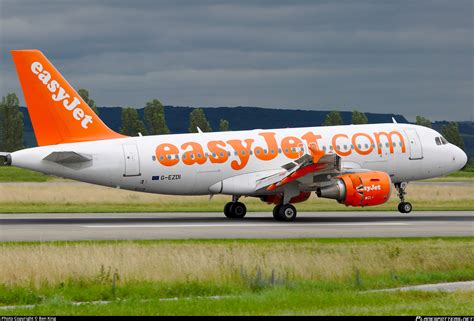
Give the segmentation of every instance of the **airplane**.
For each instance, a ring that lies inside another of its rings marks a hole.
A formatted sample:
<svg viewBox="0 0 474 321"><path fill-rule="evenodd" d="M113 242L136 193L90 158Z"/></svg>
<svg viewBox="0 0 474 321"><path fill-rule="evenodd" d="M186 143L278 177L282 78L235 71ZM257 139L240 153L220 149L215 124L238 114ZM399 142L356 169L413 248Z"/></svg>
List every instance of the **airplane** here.
<svg viewBox="0 0 474 321"><path fill-rule="evenodd" d="M410 124L394 123L275 129L261 129L221 132L203 132L198 128L198 133L129 137L115 132L105 125L43 54L40 50L13 50L12 54L36 138L39 146L3 154L6 164L48 174L94 184L141 192L178 195L209 195L224 194L232 197L223 210L226 217L232 219L242 219L247 213L246 205L239 201L243 197L256 197L269 204L274 204L273 215L276 220L290 222L296 219L297 211L293 204L306 201L314 191L318 197L332 199L347 206L359 207L380 205L388 201L394 185L400 199L398 210L402 213L411 213L412 205L404 199L408 182L441 176L461 169L467 162L466 154L433 129Z"/></svg>

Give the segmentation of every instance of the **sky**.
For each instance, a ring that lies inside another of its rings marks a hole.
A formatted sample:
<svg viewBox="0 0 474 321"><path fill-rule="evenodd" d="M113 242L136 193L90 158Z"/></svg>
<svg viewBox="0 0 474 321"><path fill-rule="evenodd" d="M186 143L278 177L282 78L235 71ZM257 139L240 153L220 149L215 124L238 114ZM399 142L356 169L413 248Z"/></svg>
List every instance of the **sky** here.
<svg viewBox="0 0 474 321"><path fill-rule="evenodd" d="M358 110L372 112L401 114L413 121L416 115L422 115L432 120L472 120L474 112L473 63L474 52L473 1L467 0L387 0L329 1L307 0L236 1L184 0L157 1L147 0L74 1L0 0L0 95L15 91L25 105L10 53L11 49L40 49L75 88L87 88L98 106L129 106L142 108L149 99L158 98L166 105L183 106L248 106L316 110Z"/></svg>

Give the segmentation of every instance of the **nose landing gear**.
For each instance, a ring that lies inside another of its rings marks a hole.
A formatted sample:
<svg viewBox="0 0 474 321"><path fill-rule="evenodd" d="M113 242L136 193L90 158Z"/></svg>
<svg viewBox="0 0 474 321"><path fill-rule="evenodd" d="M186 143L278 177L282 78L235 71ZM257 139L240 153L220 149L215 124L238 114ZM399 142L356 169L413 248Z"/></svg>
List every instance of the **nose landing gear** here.
<svg viewBox="0 0 474 321"><path fill-rule="evenodd" d="M406 193L405 190L408 184L407 182L403 182L399 183L394 184L401 202L399 203L398 208L399 212L402 213L410 213L412 210L412 204L408 202L405 202L405 197Z"/></svg>

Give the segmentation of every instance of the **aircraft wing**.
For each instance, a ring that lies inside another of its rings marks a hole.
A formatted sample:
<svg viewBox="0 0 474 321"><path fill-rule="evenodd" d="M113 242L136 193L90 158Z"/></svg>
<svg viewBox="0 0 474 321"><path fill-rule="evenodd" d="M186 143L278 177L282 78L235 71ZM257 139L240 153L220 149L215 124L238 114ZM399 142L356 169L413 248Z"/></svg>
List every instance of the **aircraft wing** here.
<svg viewBox="0 0 474 321"><path fill-rule="evenodd" d="M60 151L56 152L53 152L44 158L42 159L62 164L80 163L90 161L93 159L90 155L82 154L71 151Z"/></svg>
<svg viewBox="0 0 474 321"><path fill-rule="evenodd" d="M340 165L341 167L340 156L334 153L325 154L325 152L318 149L316 147L310 146L310 154L305 154L294 161L286 164L282 166L282 170L269 176L259 179L256 183L256 190L272 191L289 183L299 179L309 174L314 174L318 172L335 172L341 170Z"/></svg>

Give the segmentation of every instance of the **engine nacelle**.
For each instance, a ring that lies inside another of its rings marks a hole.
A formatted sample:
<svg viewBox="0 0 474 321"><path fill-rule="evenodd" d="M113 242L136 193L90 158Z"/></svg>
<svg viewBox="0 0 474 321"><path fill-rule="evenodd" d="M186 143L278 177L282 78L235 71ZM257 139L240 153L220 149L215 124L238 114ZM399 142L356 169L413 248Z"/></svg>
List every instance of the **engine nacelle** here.
<svg viewBox="0 0 474 321"><path fill-rule="evenodd" d="M317 189L316 194L322 198L336 199L340 203L350 206L372 206L382 204L389 200L391 193L391 180L388 174L381 172L369 172L365 173L349 174L339 176L334 184L322 187Z"/></svg>

